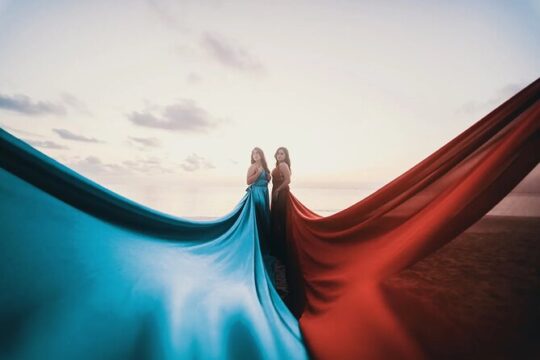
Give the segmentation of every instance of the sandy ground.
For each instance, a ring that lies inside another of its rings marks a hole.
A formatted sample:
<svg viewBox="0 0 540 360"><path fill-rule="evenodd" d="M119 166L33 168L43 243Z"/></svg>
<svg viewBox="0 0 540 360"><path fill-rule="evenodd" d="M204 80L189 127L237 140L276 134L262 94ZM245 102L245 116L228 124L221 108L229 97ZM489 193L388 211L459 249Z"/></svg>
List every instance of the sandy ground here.
<svg viewBox="0 0 540 360"><path fill-rule="evenodd" d="M386 281L384 287L388 293L389 305L393 307L411 334L431 359L540 359L540 218L486 216L461 235L432 255Z"/></svg>

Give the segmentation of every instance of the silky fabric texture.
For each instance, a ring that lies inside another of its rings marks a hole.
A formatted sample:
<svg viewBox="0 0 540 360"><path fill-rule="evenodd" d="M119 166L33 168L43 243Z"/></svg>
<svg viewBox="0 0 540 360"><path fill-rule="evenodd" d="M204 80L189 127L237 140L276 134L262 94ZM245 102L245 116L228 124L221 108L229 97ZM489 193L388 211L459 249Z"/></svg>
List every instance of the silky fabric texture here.
<svg viewBox="0 0 540 360"><path fill-rule="evenodd" d="M248 191L231 213L215 221L191 221L166 215L137 204L105 189L52 160L1 129L0 134L0 325L0 358L19 359L237 359L241 358L262 359L307 358L298 325L271 285L265 271L260 250L255 208L255 191Z"/></svg>
<svg viewBox="0 0 540 360"><path fill-rule="evenodd" d="M277 191L284 182L284 177L277 163L276 166L272 171L272 195L271 218L271 228L272 240L270 246L270 253L277 259L275 275L276 281L276 288L287 305L293 312L295 316L299 315L293 311L298 307L291 307L291 303L294 303L294 299L290 296L297 293L297 290L290 293L288 283L292 281L288 278L293 274L298 274L297 270L287 271L296 265L290 262L287 254L286 233L286 211L289 193L290 190L288 185ZM299 281L293 281L293 283L299 283Z"/></svg>
<svg viewBox="0 0 540 360"><path fill-rule="evenodd" d="M287 203L287 253L299 281L288 285L296 294L295 312L301 315L302 339L295 322L264 275L259 243L254 195L250 190L231 213L217 221L203 222L187 221L156 212L121 197L84 178L0 130L0 224L3 232L0 247L0 357L19 359L42 358L306 358L302 340L306 342L314 358L328 359L369 358L422 358L423 354L389 305L381 286L384 279L418 261L456 236L495 205L540 161L540 83L536 81L434 154L368 198L326 219L305 208L291 193Z"/></svg>
<svg viewBox="0 0 540 360"><path fill-rule="evenodd" d="M256 218L257 222L257 227L259 231L260 249L263 255L267 255L269 253L270 231L270 206L267 174L265 170L263 170L255 182L248 187L247 191L250 191L255 205Z"/></svg>
<svg viewBox="0 0 540 360"><path fill-rule="evenodd" d="M288 185L280 190L277 196L274 195L276 190L283 182L283 176L277 166L272 172L272 196L273 200L271 210L271 225L272 241L270 245L270 250L271 254L284 264L287 262L286 245L286 219L285 214L289 189Z"/></svg>
<svg viewBox="0 0 540 360"><path fill-rule="evenodd" d="M253 200L255 209L258 233L260 241L259 242L265 268L272 283L275 288L275 275L274 268L275 258L269 254L269 246L271 241L270 226L270 205L268 187L268 180L266 171L263 170L255 182L250 185L246 190L251 193Z"/></svg>
<svg viewBox="0 0 540 360"><path fill-rule="evenodd" d="M287 211L287 233L290 258L297 266L297 283L288 285L295 293L294 312L300 315L300 323L305 342L317 359L421 359L425 354L409 334L391 307L381 285L386 278L408 267L448 242L483 216L519 183L540 161L540 79L531 84L447 144L414 167L365 199L340 212L328 217L321 217L304 206L292 193L289 197Z"/></svg>

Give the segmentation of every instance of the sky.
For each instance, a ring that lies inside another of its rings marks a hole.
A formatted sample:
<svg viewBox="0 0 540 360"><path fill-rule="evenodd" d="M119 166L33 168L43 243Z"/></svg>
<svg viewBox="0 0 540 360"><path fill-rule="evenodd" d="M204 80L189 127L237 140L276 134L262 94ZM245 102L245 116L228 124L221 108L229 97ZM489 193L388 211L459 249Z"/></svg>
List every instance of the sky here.
<svg viewBox="0 0 540 360"><path fill-rule="evenodd" d="M455 1L451 2L314 0L310 1L202 1L132 0L128 1L0 0L0 126L53 158L114 191L159 210L187 216L218 214L232 208L242 195L251 149L257 145L264 150L271 169L274 165L273 154L278 146L287 146L291 155L293 179L292 190L306 197L309 205L319 208L338 207L357 200L401 174L459 134L540 75L540 0L508 1Z"/></svg>

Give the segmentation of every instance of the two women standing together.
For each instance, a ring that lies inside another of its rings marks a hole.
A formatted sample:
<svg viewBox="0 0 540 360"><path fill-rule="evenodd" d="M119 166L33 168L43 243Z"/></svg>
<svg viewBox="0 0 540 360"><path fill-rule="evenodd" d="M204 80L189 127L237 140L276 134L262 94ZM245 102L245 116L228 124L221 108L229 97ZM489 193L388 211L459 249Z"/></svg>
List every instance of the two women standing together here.
<svg viewBox="0 0 540 360"><path fill-rule="evenodd" d="M277 149L274 156L276 164L271 174L268 168L264 153L259 147L252 149L251 158L251 165L248 170L247 177L248 191L251 191L254 200L256 216L259 232L261 252L268 272L281 298L286 299L288 293L285 266L287 257L286 236L286 207L291 175L289 152L284 146ZM268 183L272 179L272 201L270 206Z"/></svg>

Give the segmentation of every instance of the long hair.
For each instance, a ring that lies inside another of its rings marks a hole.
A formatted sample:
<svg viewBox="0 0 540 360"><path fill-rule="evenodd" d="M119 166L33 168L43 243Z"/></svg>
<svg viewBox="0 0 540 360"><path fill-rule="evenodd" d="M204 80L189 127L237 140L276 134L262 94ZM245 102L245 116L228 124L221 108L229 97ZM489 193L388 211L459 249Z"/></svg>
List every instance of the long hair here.
<svg viewBox="0 0 540 360"><path fill-rule="evenodd" d="M259 147L255 147L252 151L250 157L251 164L255 163L255 161L253 158L253 154L255 151L258 152L261 159L260 161L263 168L266 172L267 175L271 174L268 168L264 153Z"/></svg>
<svg viewBox="0 0 540 360"><path fill-rule="evenodd" d="M285 159L283 160L288 166L290 171L291 167L291 163L289 153L287 148L285 147L279 147L276 151L274 155L274 157L276 160L276 167L280 166L279 165L279 161L277 159L277 154L281 149L285 154Z"/></svg>

